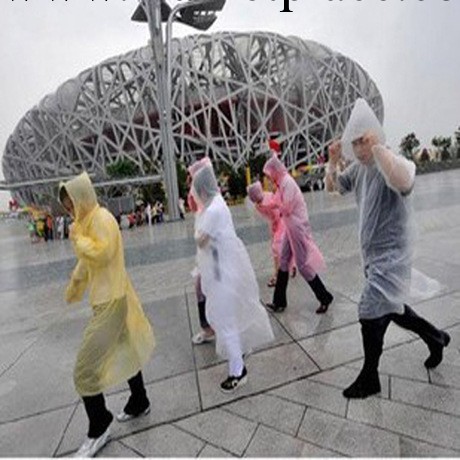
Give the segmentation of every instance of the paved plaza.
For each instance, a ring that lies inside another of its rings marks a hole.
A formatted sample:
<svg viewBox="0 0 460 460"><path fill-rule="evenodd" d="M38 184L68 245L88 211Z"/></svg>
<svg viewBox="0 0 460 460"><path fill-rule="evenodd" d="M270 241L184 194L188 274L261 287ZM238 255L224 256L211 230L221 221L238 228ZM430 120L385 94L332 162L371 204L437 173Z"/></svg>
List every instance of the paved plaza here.
<svg viewBox="0 0 460 460"><path fill-rule="evenodd" d="M102 457L198 457L220 457L412 456L460 457L460 170L417 177L414 200L416 231L415 267L432 281L416 287L411 304L417 312L450 333L452 341L439 368L428 372L423 365L429 351L418 337L392 324L386 336L381 365L382 393L377 397L348 401L340 394L355 378L361 366L363 353L356 306L364 283L357 239L357 213L353 196L342 197L321 192L305 193L314 234L329 266L323 280L336 297L327 315L315 315L317 305L309 286L298 276L289 282L287 311L270 317L277 340L247 357L249 383L230 396L220 392L219 384L226 376L226 364L216 356L213 345L192 346L191 337L198 329L198 315L191 274L194 265L193 216L184 221L123 232L128 269L155 331L157 347L144 372L152 408L150 415L130 423L112 423L112 441L98 455ZM68 240L31 245L24 222L10 221L0 223L0 456L68 456L77 450L88 428L85 413L73 386L72 372L82 334L91 312L86 301L71 307L64 304L64 289L75 260ZM244 206L232 207L235 225L250 254L264 300L270 300L272 291L265 285L272 272L267 227ZM115 414L123 407L129 392L125 383L108 394L107 405Z"/></svg>

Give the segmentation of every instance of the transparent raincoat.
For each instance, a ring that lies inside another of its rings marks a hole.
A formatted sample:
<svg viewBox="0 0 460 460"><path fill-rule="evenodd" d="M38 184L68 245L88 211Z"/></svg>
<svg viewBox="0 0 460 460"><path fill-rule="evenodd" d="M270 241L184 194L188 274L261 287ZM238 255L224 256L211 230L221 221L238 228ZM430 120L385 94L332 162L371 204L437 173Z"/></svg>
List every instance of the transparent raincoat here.
<svg viewBox="0 0 460 460"><path fill-rule="evenodd" d="M152 329L125 269L123 245L117 222L110 212L98 205L96 195L88 175L84 173L69 181L62 184L73 203L75 216L70 237L78 260L66 292L66 300L70 303L82 300L85 291L89 289L89 300L93 310L93 315L84 333L83 341L78 354L74 375L77 392L82 396L91 396L102 392L112 386L128 379L136 374L148 360L155 345Z"/></svg>
<svg viewBox="0 0 460 460"><path fill-rule="evenodd" d="M311 228L309 221L307 208L303 196L299 187L295 181L288 173L286 168L275 154L266 163L263 172L274 181L278 188L277 192L274 196L278 203L281 216L286 229L287 236L291 250L294 256L296 266L300 272L308 281L314 278L316 274L324 271L325 267L324 259L319 249L314 241ZM289 260L283 260L286 252L283 248L283 254L281 262L281 269L286 271L289 264Z"/></svg>
<svg viewBox="0 0 460 460"><path fill-rule="evenodd" d="M361 98L356 103L342 138L342 152L348 157L353 150L351 142L371 132L380 143L372 148L373 158L367 166L355 160L338 178L340 193L355 192L359 213L359 236L366 281L359 305L359 317L365 319L374 319L390 313L402 313L410 293L413 229L411 222L411 191L414 183L415 165L399 155L395 155L384 146L385 136L382 128L371 108Z"/></svg>
<svg viewBox="0 0 460 460"><path fill-rule="evenodd" d="M260 302L258 284L247 252L242 242L236 235L230 211L220 193L212 167L208 165L200 169L193 177L192 192L200 210L195 216L195 237L198 243L197 259L203 291L206 297L206 314L209 322L216 333L216 352L225 359L229 359L231 347L236 343L243 354L274 339L273 333L267 312Z"/></svg>

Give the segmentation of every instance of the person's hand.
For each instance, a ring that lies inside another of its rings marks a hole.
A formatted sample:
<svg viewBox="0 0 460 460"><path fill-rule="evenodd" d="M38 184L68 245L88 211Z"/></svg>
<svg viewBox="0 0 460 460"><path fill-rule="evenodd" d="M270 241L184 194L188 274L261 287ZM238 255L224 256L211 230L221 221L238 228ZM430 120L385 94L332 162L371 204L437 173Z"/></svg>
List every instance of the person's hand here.
<svg viewBox="0 0 460 460"><path fill-rule="evenodd" d="M330 144L328 148L329 160L333 165L337 165L341 159L342 157L342 148L340 140L335 140Z"/></svg>
<svg viewBox="0 0 460 460"><path fill-rule="evenodd" d="M373 153L374 151L373 147L380 145L380 142L378 137L377 134L372 131L367 131L363 136L363 144L365 144L367 149L371 152Z"/></svg>

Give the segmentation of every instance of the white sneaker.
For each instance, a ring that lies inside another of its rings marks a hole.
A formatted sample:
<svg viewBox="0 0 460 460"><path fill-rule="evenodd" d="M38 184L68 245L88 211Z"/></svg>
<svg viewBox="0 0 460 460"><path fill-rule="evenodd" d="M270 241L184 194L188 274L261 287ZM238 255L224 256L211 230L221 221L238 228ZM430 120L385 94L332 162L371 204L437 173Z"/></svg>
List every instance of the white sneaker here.
<svg viewBox="0 0 460 460"><path fill-rule="evenodd" d="M104 447L110 439L110 428L107 429L100 437L96 438L87 438L79 449L73 457L86 458L94 457L98 451Z"/></svg>
<svg viewBox="0 0 460 460"><path fill-rule="evenodd" d="M136 418L149 414L151 409L149 405L144 411L137 415L128 414L123 411L125 410L123 410L118 414L116 416L117 421L121 423L123 423L133 419Z"/></svg>
<svg viewBox="0 0 460 460"><path fill-rule="evenodd" d="M201 331L196 334L196 335L192 337L192 343L196 345L213 342L215 339L215 334L208 334L202 330Z"/></svg>

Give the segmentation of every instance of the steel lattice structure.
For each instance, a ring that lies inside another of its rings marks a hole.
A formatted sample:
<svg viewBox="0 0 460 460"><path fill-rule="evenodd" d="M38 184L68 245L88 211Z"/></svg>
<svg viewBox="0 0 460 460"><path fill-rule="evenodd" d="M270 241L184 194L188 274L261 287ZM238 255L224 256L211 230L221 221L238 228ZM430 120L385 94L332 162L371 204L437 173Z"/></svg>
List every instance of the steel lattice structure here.
<svg viewBox="0 0 460 460"><path fill-rule="evenodd" d="M383 100L375 84L356 62L316 42L264 32L240 33L223 32L209 35L195 35L173 40L171 66L172 119L177 158L187 164L205 154L214 161L238 168L252 156L259 154L269 138L278 137L283 140L283 158L289 169L307 163L323 152L328 141L342 132L357 97L365 98L383 122ZM125 158L134 161L143 175L162 173L156 84L151 47L145 47L109 59L61 85L54 94L47 96L24 116L8 140L3 157L4 176L9 182L69 175L85 170L104 178L107 164ZM33 191L20 194L28 201L35 199Z"/></svg>

